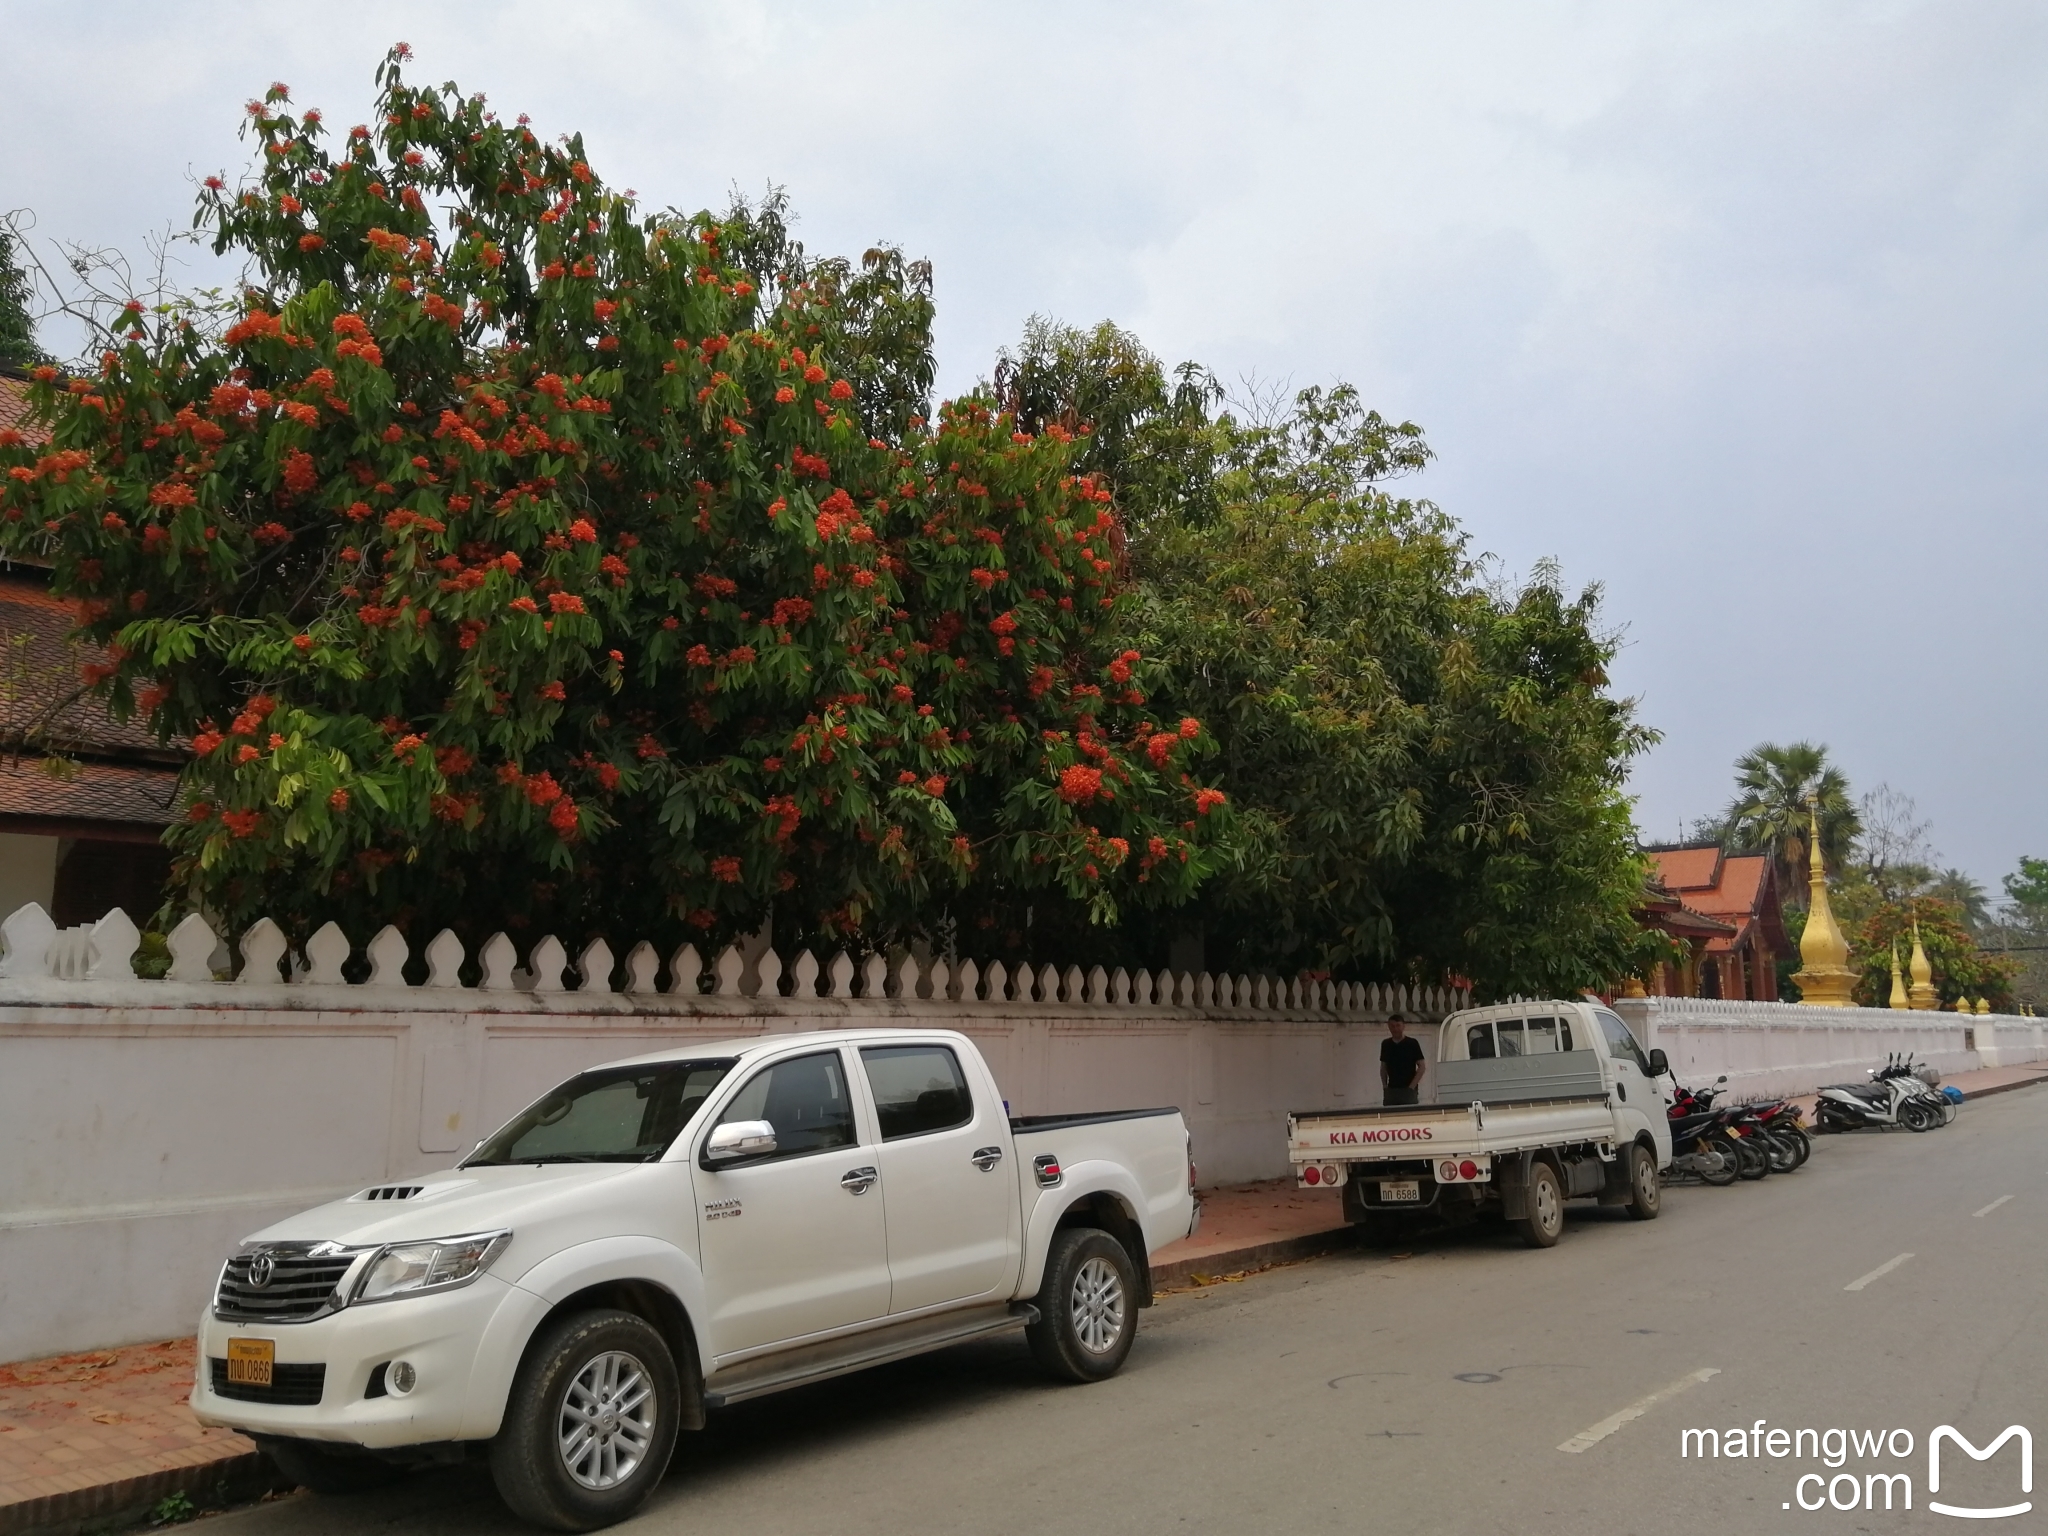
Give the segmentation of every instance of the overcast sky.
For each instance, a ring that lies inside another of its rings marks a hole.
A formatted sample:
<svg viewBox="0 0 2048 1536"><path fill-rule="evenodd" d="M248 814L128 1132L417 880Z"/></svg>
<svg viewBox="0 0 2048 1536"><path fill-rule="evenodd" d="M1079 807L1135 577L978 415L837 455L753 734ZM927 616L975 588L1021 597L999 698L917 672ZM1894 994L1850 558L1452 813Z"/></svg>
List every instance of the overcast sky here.
<svg viewBox="0 0 2048 1536"><path fill-rule="evenodd" d="M1645 836L1666 838L1728 798L1732 759L1760 740L1823 740L1860 791L1885 781L1916 799L1939 852L1993 886L2021 853L2048 854L2048 796L2042 793L2048 366L2048 8L2037 3L1262 5L531 4L8 4L0 118L0 208L33 208L42 234L137 249L148 231L189 222L193 178L244 165L239 104L277 78L345 124L365 115L383 48L411 41L417 78L454 79L549 133L581 129L598 169L651 205L721 205L730 186L786 185L813 250L854 252L885 239L937 263L942 389L966 388L1032 313L1130 326L1160 355L1294 386L1348 379L1386 414L1425 426L1439 459L1412 487L1444 505L1512 572L1555 556L1572 584L1598 582L1627 644L1615 678L1666 737L1633 778Z"/></svg>

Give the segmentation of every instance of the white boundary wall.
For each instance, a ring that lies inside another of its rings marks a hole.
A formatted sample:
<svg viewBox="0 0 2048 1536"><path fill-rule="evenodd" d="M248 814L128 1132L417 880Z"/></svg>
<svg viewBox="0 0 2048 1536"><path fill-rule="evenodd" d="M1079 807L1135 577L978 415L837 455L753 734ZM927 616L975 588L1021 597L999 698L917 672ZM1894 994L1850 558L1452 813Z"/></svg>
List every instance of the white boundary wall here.
<svg viewBox="0 0 2048 1536"><path fill-rule="evenodd" d="M1241 977L1041 969L1033 974L873 959L865 966L726 950L707 974L689 946L663 967L644 944L616 965L600 940L579 958L593 984L568 991L563 946L544 938L521 966L501 935L482 948L482 986L461 985L462 946L446 933L427 946L428 983L404 984L405 940L389 929L365 948L375 979L357 986L340 979L350 944L330 925L293 957L267 920L243 935L241 977L214 980L227 955L196 917L172 937L174 981L134 978L135 929L121 913L62 934L32 905L0 925L0 1361L183 1334L192 1328L219 1262L245 1234L303 1207L372 1184L442 1167L551 1083L598 1062L725 1037L882 1024L959 1028L978 1041L1016 1115L1174 1104L1188 1117L1204 1185L1284 1177L1286 1112L1379 1103L1377 1048L1389 1010L1431 1023L1466 1001L1456 992ZM1727 1072L1738 1094L1805 1092L1825 1081L1854 1080L1891 1050L1910 1050L1948 1071L2048 1058L2047 1022L1652 998L1619 1006L1689 1083Z"/></svg>
<svg viewBox="0 0 2048 1536"><path fill-rule="evenodd" d="M1784 1003L1668 998L1618 999L1615 1009L1628 1020L1644 1047L1664 1048L1678 1082L1699 1088L1725 1072L1732 1099L1804 1095L1829 1083L1866 1081L1865 1073L1894 1051L1931 1064L1944 1074L2048 1060L2048 1020L1869 1008L1822 1009Z"/></svg>
<svg viewBox="0 0 2048 1536"><path fill-rule="evenodd" d="M429 982L404 985L405 940L389 929L366 948L378 980L354 986L340 980L350 946L338 930L323 930L295 957L267 920L243 936L240 978L211 979L227 957L196 917L172 936L174 965L195 980L142 981L133 977L134 926L116 912L92 928L58 932L31 906L0 923L0 1361L190 1333L220 1262L246 1234L298 1209L376 1183L442 1167L555 1081L604 1061L726 1037L883 1024L959 1028L977 1041L1016 1115L1174 1104L1188 1117L1204 1184L1284 1177L1286 1111L1379 1102L1377 1047L1388 1011L1431 1022L1464 1000L1447 989L1373 987L1245 977L1040 969L1034 974L871 959L857 978L852 960L721 953L708 978L691 947L671 959L668 991L655 991L659 962L643 944L618 967L600 941L579 962L596 984L566 991L563 947L544 938L521 969L502 935L482 949L483 986L461 986L462 945L445 933L428 946Z"/></svg>

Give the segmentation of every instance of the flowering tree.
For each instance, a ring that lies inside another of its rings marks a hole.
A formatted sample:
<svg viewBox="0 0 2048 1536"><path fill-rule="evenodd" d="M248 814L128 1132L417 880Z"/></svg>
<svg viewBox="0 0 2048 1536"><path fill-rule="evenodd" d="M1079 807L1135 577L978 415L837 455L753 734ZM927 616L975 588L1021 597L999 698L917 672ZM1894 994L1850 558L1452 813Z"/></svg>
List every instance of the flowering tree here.
<svg viewBox="0 0 2048 1536"><path fill-rule="evenodd" d="M1952 1007L1958 998L1987 999L1994 1012L2013 1012L2012 984L2021 967L2015 960L1982 949L1951 903L1925 894L1883 903L1860 927L1852 941L1852 956L1860 971L1854 999L1863 1006L1884 1007L1889 1003L1891 968L1895 961L1906 970L1916 930L1929 961L1942 1007Z"/></svg>
<svg viewBox="0 0 2048 1536"><path fill-rule="evenodd" d="M1082 463L1112 486L1131 521L1142 647L1166 663L1152 695L1208 722L1219 740L1218 771L1236 801L1233 857L1185 908L1123 925L1205 932L1208 959L1234 968L1275 958L1357 979L1469 979L1482 995L1566 996L1640 971L1658 945L1634 921L1645 875L1623 786L1627 765L1655 739L1607 682L1616 642L1600 632L1597 588L1573 595L1548 565L1512 585L1484 567L1453 520L1429 502L1394 496L1388 486L1432 457L1418 427L1384 420L1345 385L1226 406L1208 373L1188 364L1170 374L1131 336L1106 324L1086 333L1034 321L998 376L1026 424L1096 419Z"/></svg>
<svg viewBox="0 0 2048 1536"><path fill-rule="evenodd" d="M1107 490L1076 468L1067 432L1024 433L981 398L916 415L929 372L929 301L901 260L876 252L861 271L808 263L758 217L643 216L589 166L578 138L550 144L457 90L407 84L401 47L382 66L376 119L336 137L278 85L247 110L259 163L240 187L209 179L199 219L250 264L245 306L217 336L191 314L132 306L124 338L87 378L38 372L34 406L52 431L44 450L1 438L3 545L43 552L111 661L87 679L113 707L193 740L185 819L170 834L184 879L231 923L267 911L301 927L333 915L358 929L394 916L468 931L656 933L675 923L714 938L756 925L771 904L792 932L879 936L924 922L946 895L1032 889L1107 921L1129 906L1185 900L1213 864L1231 813L1195 772L1209 744L1200 723L1147 714L1148 659L1119 641L1121 530Z"/></svg>

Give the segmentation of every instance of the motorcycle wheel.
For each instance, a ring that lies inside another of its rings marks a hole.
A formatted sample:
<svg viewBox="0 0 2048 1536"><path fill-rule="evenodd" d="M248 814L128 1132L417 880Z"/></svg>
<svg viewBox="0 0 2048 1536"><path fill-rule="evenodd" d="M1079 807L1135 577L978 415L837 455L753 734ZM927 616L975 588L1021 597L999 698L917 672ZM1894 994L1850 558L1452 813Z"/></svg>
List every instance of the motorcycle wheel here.
<svg viewBox="0 0 2048 1536"><path fill-rule="evenodd" d="M1800 1161L1797 1150L1789 1139L1775 1128L1763 1135L1772 1173L1786 1173L1797 1169Z"/></svg>
<svg viewBox="0 0 2048 1536"><path fill-rule="evenodd" d="M1900 1105L1897 1119L1909 1130L1917 1133L1924 1132L1932 1128L1933 1121L1928 1108L1915 1100L1908 1100Z"/></svg>
<svg viewBox="0 0 2048 1536"><path fill-rule="evenodd" d="M1767 1177L1771 1171L1770 1159L1754 1137L1744 1137L1736 1140L1734 1144L1739 1158L1738 1175L1745 1180L1756 1181Z"/></svg>
<svg viewBox="0 0 2048 1536"><path fill-rule="evenodd" d="M1776 1133L1794 1148L1795 1158L1793 1165L1795 1169L1804 1165L1811 1155L1812 1147L1811 1138L1803 1128L1795 1125L1786 1127Z"/></svg>
<svg viewBox="0 0 2048 1536"><path fill-rule="evenodd" d="M1725 1187L1734 1183L1738 1177L1739 1161L1732 1145L1723 1138L1701 1139L1695 1151L1700 1163L1698 1174L1705 1183L1718 1187Z"/></svg>

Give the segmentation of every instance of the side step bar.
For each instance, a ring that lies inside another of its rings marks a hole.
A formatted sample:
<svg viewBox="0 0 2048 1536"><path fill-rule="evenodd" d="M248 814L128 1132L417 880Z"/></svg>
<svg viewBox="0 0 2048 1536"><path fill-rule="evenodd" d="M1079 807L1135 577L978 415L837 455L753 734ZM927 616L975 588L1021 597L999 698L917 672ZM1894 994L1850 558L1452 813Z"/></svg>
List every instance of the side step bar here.
<svg viewBox="0 0 2048 1536"><path fill-rule="evenodd" d="M967 1314L940 1315L752 1361L717 1372L707 1384L703 1399L706 1407L722 1407L767 1394L831 1378L971 1340L1020 1330L1038 1321L1038 1309L1027 1303L1014 1303L994 1313L981 1308Z"/></svg>

